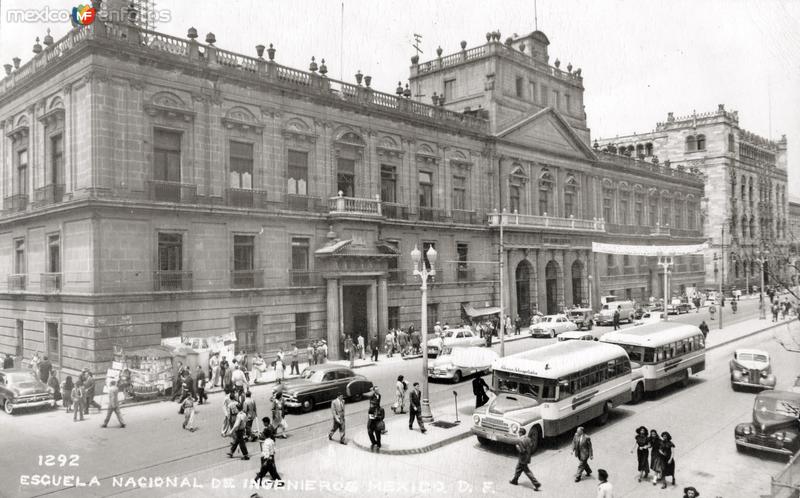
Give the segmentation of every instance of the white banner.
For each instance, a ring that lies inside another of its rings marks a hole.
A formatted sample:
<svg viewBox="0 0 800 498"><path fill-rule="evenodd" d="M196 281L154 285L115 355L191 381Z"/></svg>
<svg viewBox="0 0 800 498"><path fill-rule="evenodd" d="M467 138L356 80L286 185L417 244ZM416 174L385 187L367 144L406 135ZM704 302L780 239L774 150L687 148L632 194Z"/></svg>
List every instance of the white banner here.
<svg viewBox="0 0 800 498"><path fill-rule="evenodd" d="M600 243L592 242L592 251L598 253L639 256L675 256L682 255L699 254L709 247L707 243L691 245L681 245L661 246L651 245L647 246L643 245L625 245Z"/></svg>

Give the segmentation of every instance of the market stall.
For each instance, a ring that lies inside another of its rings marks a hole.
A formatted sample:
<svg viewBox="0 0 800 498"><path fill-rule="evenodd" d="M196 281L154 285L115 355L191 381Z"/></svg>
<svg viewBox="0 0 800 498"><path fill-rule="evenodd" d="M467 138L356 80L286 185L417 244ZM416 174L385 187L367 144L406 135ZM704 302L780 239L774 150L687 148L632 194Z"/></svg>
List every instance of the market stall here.
<svg viewBox="0 0 800 498"><path fill-rule="evenodd" d="M112 380L117 380L121 391L129 397L142 398L149 398L164 394L172 385L172 371L173 357L168 348L154 347L136 350L115 350L114 360L106 375L106 385Z"/></svg>

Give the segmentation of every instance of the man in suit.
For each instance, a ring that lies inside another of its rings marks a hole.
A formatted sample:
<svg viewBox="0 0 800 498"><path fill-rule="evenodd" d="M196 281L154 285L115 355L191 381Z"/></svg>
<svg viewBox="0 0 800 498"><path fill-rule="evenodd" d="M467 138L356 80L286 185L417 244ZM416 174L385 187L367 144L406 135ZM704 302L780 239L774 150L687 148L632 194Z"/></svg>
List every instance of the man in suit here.
<svg viewBox="0 0 800 498"><path fill-rule="evenodd" d="M530 437L525 435L525 428L520 429L520 438L516 445L516 447L518 454L518 462L516 466L515 472L510 484L514 485L518 485L518 480L521 474L523 473L530 479L535 491L538 491L541 485L535 477L529 467L533 447Z"/></svg>
<svg viewBox="0 0 800 498"><path fill-rule="evenodd" d="M248 452L245 441L245 433L247 421L247 417L244 411L238 408L230 410L232 413L236 411L236 417L232 427L232 443L228 455L232 459L238 447L241 451L243 460L249 460Z"/></svg>
<svg viewBox="0 0 800 498"><path fill-rule="evenodd" d="M585 434L583 427L578 427L573 440L573 453L580 460L575 478L575 482L580 482L583 472L585 471L587 477L591 475L592 470L588 464L588 460L593 458L593 451L590 437Z"/></svg>
<svg viewBox="0 0 800 498"><path fill-rule="evenodd" d="M621 306L618 306L613 315L613 330L617 330L621 327L619 327L620 323L620 314Z"/></svg>
<svg viewBox="0 0 800 498"><path fill-rule="evenodd" d="M418 381L413 384L413 389L410 396L409 411L409 430L412 430L413 422L416 419L420 429L423 434L427 432L423 423L421 415L421 394Z"/></svg>
<svg viewBox="0 0 800 498"><path fill-rule="evenodd" d="M45 355L42 362L39 363L38 368L39 373L39 377L42 383L43 381L46 385L52 370L52 364L49 359L47 355Z"/></svg>
<svg viewBox="0 0 800 498"><path fill-rule="evenodd" d="M476 398L476 408L480 407L487 403L489 399L488 395L486 394L486 390L490 390L490 388L482 377L478 376L473 379L472 384L473 393Z"/></svg>
<svg viewBox="0 0 800 498"><path fill-rule="evenodd" d="M329 432L328 439L332 440L333 435L337 430L341 433L340 444L346 445L347 443L345 439L345 409L344 396L340 393L337 397L331 404L331 410L333 418L333 425L331 431Z"/></svg>

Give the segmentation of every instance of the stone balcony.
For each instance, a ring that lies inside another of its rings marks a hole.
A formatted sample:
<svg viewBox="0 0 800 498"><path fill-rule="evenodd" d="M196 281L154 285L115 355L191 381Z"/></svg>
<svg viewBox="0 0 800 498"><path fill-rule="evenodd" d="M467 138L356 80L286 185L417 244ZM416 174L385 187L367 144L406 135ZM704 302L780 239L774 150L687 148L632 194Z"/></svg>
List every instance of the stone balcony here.
<svg viewBox="0 0 800 498"><path fill-rule="evenodd" d="M23 194L14 194L14 195L4 198L3 207L4 211L14 212L23 211L27 209L29 197Z"/></svg>
<svg viewBox="0 0 800 498"><path fill-rule="evenodd" d="M193 286L193 274L189 271L155 271L153 276L154 288L155 291L191 291Z"/></svg>
<svg viewBox="0 0 800 498"><path fill-rule="evenodd" d="M65 184L50 184L35 190L34 195L34 202L38 204L50 204L62 202L65 192Z"/></svg>
<svg viewBox="0 0 800 498"><path fill-rule="evenodd" d="M267 209L267 192L262 190L235 188L228 188L226 191L226 195L225 199L228 206L235 207L261 209Z"/></svg>
<svg viewBox="0 0 800 498"><path fill-rule="evenodd" d="M41 293L59 293L62 288L62 273L40 273Z"/></svg>
<svg viewBox="0 0 800 498"><path fill-rule="evenodd" d="M7 282L8 286L8 290L12 292L21 292L26 290L27 274L9 274Z"/></svg>
<svg viewBox="0 0 800 498"><path fill-rule="evenodd" d="M184 183L172 181L154 180L148 180L149 192L149 199L154 201L163 202L186 203L195 203L197 200L197 186L193 184Z"/></svg>
<svg viewBox="0 0 800 498"><path fill-rule="evenodd" d="M495 211L489 215L489 224L492 228L500 226L501 220L504 227L535 228L543 228L567 231L595 232L600 233L605 232L605 224L603 220L591 219L580 219L572 217L566 218L549 216L527 215L503 212L502 214Z"/></svg>
<svg viewBox="0 0 800 498"><path fill-rule="evenodd" d="M366 198L345 197L340 191L339 195L328 199L329 216L346 216L350 215L362 217L382 217L382 203L378 194L374 199Z"/></svg>
<svg viewBox="0 0 800 498"><path fill-rule="evenodd" d="M264 271L252 269L253 270L233 270L231 273L231 288L236 289L245 289L260 288L264 286Z"/></svg>

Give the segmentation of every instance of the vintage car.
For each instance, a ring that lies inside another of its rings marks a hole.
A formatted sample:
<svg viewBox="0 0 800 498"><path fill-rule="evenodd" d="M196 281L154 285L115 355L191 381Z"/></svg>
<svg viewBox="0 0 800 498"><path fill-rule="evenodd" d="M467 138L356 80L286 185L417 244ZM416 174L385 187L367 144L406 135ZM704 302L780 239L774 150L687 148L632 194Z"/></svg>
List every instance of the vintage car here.
<svg viewBox="0 0 800 498"><path fill-rule="evenodd" d="M457 384L464 378L474 374L483 375L490 373L492 363L499 355L491 349L470 347L455 347L445 346L439 355L428 368L428 377L432 379L445 379Z"/></svg>
<svg viewBox="0 0 800 498"><path fill-rule="evenodd" d="M557 315L550 315L542 317L541 321L538 323L529 327L530 335L533 337L549 337L553 338L564 332L577 330L577 325L571 321L563 314L559 314Z"/></svg>
<svg viewBox="0 0 800 498"><path fill-rule="evenodd" d="M485 339L481 338L478 333L467 327L460 327L444 330L441 338L435 337L427 341L427 353L429 358L438 356L443 346L482 346L486 343Z"/></svg>
<svg viewBox="0 0 800 498"><path fill-rule="evenodd" d="M573 340L579 340L596 341L600 338L596 335L590 331L583 331L578 330L574 331L563 332L557 336L559 341Z"/></svg>
<svg viewBox="0 0 800 498"><path fill-rule="evenodd" d="M592 330L594 324L593 317L593 311L589 308L573 308L566 311L567 318L577 326L577 330Z"/></svg>
<svg viewBox="0 0 800 498"><path fill-rule="evenodd" d="M688 313L693 309L693 305L687 301L683 301L679 299L673 299L671 303L667 305L667 310L668 314L672 314L676 315Z"/></svg>
<svg viewBox="0 0 800 498"><path fill-rule="evenodd" d="M635 320L634 323L635 326L643 325L663 321L663 311L645 311L641 316L641 317Z"/></svg>
<svg viewBox="0 0 800 498"><path fill-rule="evenodd" d="M47 385L39 381L32 371L27 369L8 369L0 371L0 402L8 415L15 413L18 409L40 407L56 407L53 393Z"/></svg>
<svg viewBox="0 0 800 498"><path fill-rule="evenodd" d="M754 404L752 418L752 422L737 425L735 429L735 438L737 450L753 449L785 455L789 458L800 449L800 393L770 390L757 394Z"/></svg>
<svg viewBox="0 0 800 498"><path fill-rule="evenodd" d="M289 408L298 408L305 412L311 411L315 406L332 401L340 394L353 401L358 401L372 389L373 383L363 376L356 374L348 368L337 364L330 363L326 364L310 366L303 370L299 378L292 379L285 381L283 394L285 401L285 406Z"/></svg>
<svg viewBox="0 0 800 498"><path fill-rule="evenodd" d="M754 349L737 349L734 353L734 357L730 361L729 365L732 388L736 390L740 387L750 387L766 389L774 389L776 382L776 378L771 372L771 366L769 354L766 351Z"/></svg>

